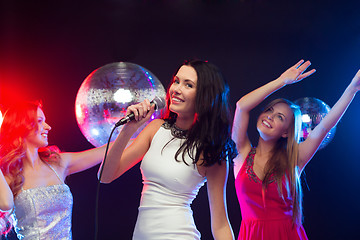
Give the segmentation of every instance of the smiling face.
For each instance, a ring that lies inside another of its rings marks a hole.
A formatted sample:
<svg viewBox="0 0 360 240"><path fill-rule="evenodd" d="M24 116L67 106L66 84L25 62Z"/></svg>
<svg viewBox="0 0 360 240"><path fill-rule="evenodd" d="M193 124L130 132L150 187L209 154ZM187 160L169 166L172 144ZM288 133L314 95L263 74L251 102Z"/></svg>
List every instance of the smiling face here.
<svg viewBox="0 0 360 240"><path fill-rule="evenodd" d="M37 148L44 147L48 145L48 133L51 128L45 121L45 116L40 106L37 110L37 123L35 127L25 139L27 146L28 147L32 147Z"/></svg>
<svg viewBox="0 0 360 240"><path fill-rule="evenodd" d="M287 138L289 126L293 123L294 119L293 115L294 115L291 109L288 104L281 102L269 107L263 112L260 115L257 122L257 128L259 132L261 137L265 140L273 140L277 141L280 138Z"/></svg>
<svg viewBox="0 0 360 240"><path fill-rule="evenodd" d="M188 65L184 65L180 67L177 73L174 77L173 81L169 89L170 103L169 109L176 114L181 117L194 118L195 114L195 102L196 96L197 78L197 74L194 68Z"/></svg>

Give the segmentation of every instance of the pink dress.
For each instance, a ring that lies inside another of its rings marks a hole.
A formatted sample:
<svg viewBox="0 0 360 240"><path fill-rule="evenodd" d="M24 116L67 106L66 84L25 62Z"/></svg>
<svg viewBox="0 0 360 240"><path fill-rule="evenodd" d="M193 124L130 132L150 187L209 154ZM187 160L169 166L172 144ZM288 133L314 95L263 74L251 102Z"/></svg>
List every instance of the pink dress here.
<svg viewBox="0 0 360 240"><path fill-rule="evenodd" d="M253 170L253 166L255 153L255 147L249 153L235 180L235 186L241 210L242 220L238 240L304 240L308 239L302 225L293 225L292 220L292 208L293 208L291 196L288 196L284 181L282 186L284 198L280 197L277 188L276 182L272 181L268 186L264 193L262 190L262 182L257 176Z"/></svg>

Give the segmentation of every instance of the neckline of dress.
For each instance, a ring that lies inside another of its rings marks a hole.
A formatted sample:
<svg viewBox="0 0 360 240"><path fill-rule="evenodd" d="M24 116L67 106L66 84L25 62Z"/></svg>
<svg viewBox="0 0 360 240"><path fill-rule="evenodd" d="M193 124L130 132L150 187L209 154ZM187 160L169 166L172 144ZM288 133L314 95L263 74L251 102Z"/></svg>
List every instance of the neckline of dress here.
<svg viewBox="0 0 360 240"><path fill-rule="evenodd" d="M58 183L60 184L55 184L42 186L38 186L30 188L26 188L26 189L21 188L21 192L19 194L24 191L29 191L39 189L50 188L57 187L61 187L65 186L68 187L68 185L64 183Z"/></svg>
<svg viewBox="0 0 360 240"><path fill-rule="evenodd" d="M180 128L175 124L177 123L171 123L167 121L165 121L163 125L165 129L170 129L172 136L176 138L183 139L187 138L188 130L184 130Z"/></svg>

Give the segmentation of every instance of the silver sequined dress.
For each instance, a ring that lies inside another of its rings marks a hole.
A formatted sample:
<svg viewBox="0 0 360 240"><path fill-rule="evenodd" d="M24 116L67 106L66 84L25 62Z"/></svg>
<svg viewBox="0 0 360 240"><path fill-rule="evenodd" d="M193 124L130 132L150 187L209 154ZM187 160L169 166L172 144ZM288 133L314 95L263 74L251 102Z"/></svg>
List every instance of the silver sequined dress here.
<svg viewBox="0 0 360 240"><path fill-rule="evenodd" d="M73 198L69 188L66 184L57 184L59 185L54 185L22 190L15 199L15 215L18 221L17 226L15 229L18 236L18 238L25 240L67 240L72 239L71 226L71 222Z"/></svg>

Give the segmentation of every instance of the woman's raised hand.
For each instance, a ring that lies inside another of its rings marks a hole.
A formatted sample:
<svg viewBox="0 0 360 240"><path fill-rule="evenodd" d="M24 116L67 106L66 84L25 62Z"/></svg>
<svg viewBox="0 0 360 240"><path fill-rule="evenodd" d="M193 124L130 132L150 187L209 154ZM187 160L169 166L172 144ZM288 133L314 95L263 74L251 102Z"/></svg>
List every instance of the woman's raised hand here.
<svg viewBox="0 0 360 240"><path fill-rule="evenodd" d="M311 65L311 62L309 61L300 60L300 61L290 68L283 73L280 77L286 85L295 83L300 81L313 74L316 70L314 69L311 70L306 72L307 68Z"/></svg>

